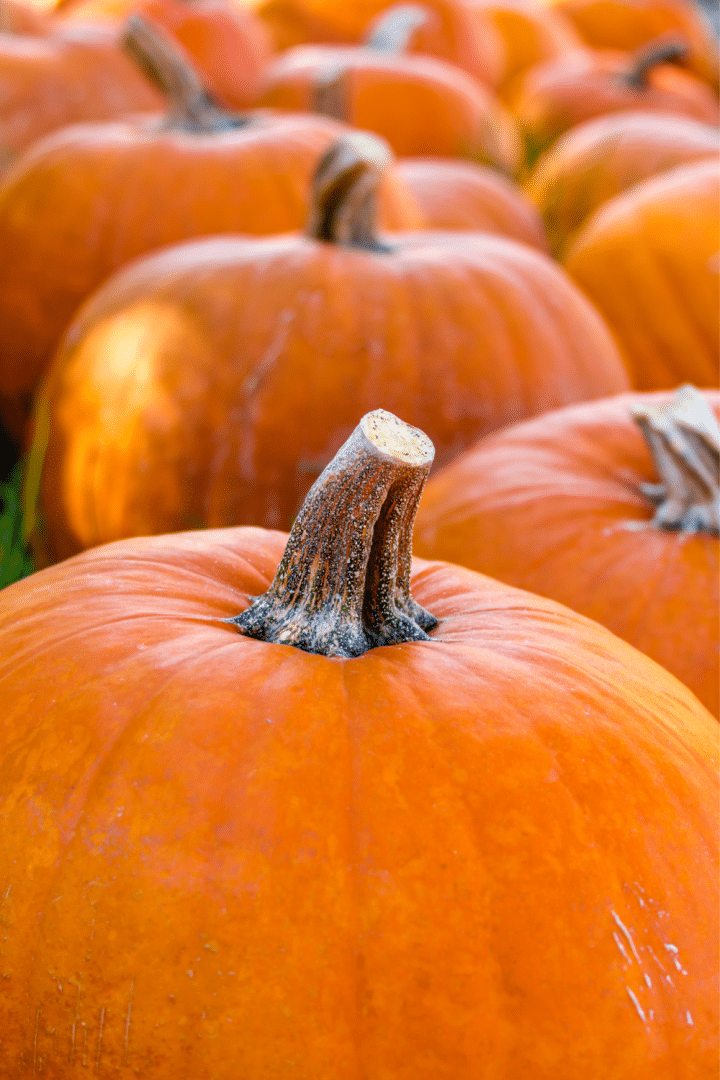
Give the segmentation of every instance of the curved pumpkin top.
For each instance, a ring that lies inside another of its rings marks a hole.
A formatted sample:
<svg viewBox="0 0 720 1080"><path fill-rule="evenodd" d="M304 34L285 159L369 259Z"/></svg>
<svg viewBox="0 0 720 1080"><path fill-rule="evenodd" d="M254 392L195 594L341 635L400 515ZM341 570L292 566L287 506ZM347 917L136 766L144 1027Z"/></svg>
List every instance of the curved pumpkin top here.
<svg viewBox="0 0 720 1080"><path fill-rule="evenodd" d="M45 135L73 123L110 120L129 114L154 111L161 107L162 99L119 48L113 36L98 29L82 28L56 35L0 34L0 169L5 168L20 152Z"/></svg>
<svg viewBox="0 0 720 1080"><path fill-rule="evenodd" d="M683 115L711 125L717 125L720 118L720 104L708 86L689 73L662 61L664 56L683 56L684 46L680 40L660 40L633 53L587 50L573 52L531 69L521 82L513 108L533 147L542 149L574 125L602 114L622 110L645 110Z"/></svg>
<svg viewBox="0 0 720 1080"><path fill-rule="evenodd" d="M398 161L396 168L399 174L407 184L420 205L428 227L439 229L465 229L502 235L528 244L544 252L548 252L548 242L542 219L519 186L490 168L459 160L428 158L411 158Z"/></svg>
<svg viewBox="0 0 720 1080"><path fill-rule="evenodd" d="M464 0L413 0L413 3L396 3L386 7L369 23L362 36L362 41L371 45L392 46L395 24L407 20L411 10L416 12L401 49L405 53L424 53L452 63L489 87L497 88L505 75L505 47L501 36L491 20L484 12L474 9Z"/></svg>
<svg viewBox="0 0 720 1080"><path fill-rule="evenodd" d="M54 1031L70 1056L73 1016L101 1040L105 1063L126 1078L142 1067L152 1080L213 1074L226 1078L282 1071L302 1049L302 1068L314 1076L388 1075L466 1080L512 1059L524 1074L584 1080L588 1053L616 1075L632 1066L638 1080L688 1080L709 1069L717 1038L717 1001L711 988L717 967L717 740L714 720L672 676L600 627L560 606L451 565L415 563L408 585L435 623L418 637L342 659L237 632L279 579L288 583L283 610L316 629L329 612L306 603L308 574L340 600L358 572L371 573L378 524L390 555L398 549L406 514L394 482L425 470L431 451L380 438L367 456L368 431L317 482L323 508L301 517L291 537L249 528L138 539L94 550L4 590L0 598L0 679L6 716L0 732L0 801L6 823L1 854L12 878L5 899L4 961L14 974L0 1001L5 1060L19 1078L33 1053L49 1055ZM371 545L369 559L346 559L345 541L359 529ZM360 480L371 510L367 516L351 476ZM388 496L374 499L375 480Z"/></svg>
<svg viewBox="0 0 720 1080"><path fill-rule="evenodd" d="M688 0L550 0L553 10L557 10L570 20L587 43L597 48L633 50L666 33L680 34L688 45L689 51L685 63L688 68L717 88L718 78L718 50L710 29L698 8Z"/></svg>
<svg viewBox="0 0 720 1080"><path fill-rule="evenodd" d="M581 48L583 43L573 26L560 12L529 0L466 0L476 16L481 15L490 19L502 37L506 52L506 60L501 92L510 91L516 78L528 68L559 56L572 49Z"/></svg>
<svg viewBox="0 0 720 1080"><path fill-rule="evenodd" d="M720 173L716 159L685 165L649 179L604 203L582 228L563 259L568 272L600 309L624 352L634 386L640 389L667 389L687 380L701 387L717 386L718 368L719 313L717 304Z"/></svg>
<svg viewBox="0 0 720 1080"><path fill-rule="evenodd" d="M709 710L718 715L719 566L720 545L715 534L670 530L652 522L657 513L652 487L664 478L632 412L667 407L672 398L668 392L621 394L608 399L570 406L506 428L482 440L429 480L419 511L414 539L421 555L450 560L558 601L601 623L655 659L689 686ZM705 400L720 417L720 392L704 391ZM689 474L686 490L702 504L696 480ZM678 466L665 470L671 478L683 474ZM678 437L677 444L686 449L690 443Z"/></svg>
<svg viewBox="0 0 720 1080"><path fill-rule="evenodd" d="M649 112L621 112L599 117L578 125L562 136L538 162L525 186L529 196L538 206L546 221L555 253L562 252L588 216L610 198L654 175L699 159L717 157L720 145L717 129L689 118Z"/></svg>
<svg viewBox="0 0 720 1080"><path fill-rule="evenodd" d="M457 67L430 56L398 54L362 47L306 45L287 50L267 68L258 104L284 109L318 111L383 136L398 156L473 157L513 173L519 161L519 146L514 121L492 93Z"/></svg>
<svg viewBox="0 0 720 1080"><path fill-rule="evenodd" d="M107 539L168 530L168 522L216 525L239 520L254 524L290 523L312 479L343 440L357 408L387 407L425 429L445 460L482 433L557 404L627 389L625 367L602 320L555 263L523 244L483 233L377 233L375 202L383 158L357 156L357 141L377 142L357 135L331 148L320 167L308 234L259 239L223 238L174 248L127 268L98 291L74 321L55 360L37 420L33 472L42 476L42 510L53 559ZM161 446L165 467L140 474L138 462L155 460ZM112 486L95 484L106 468L113 474ZM152 415L163 416L161 440ZM142 351L142 365L127 361ZM112 432L124 432L121 449Z"/></svg>
<svg viewBox="0 0 720 1080"><path fill-rule="evenodd" d="M21 0L3 0L0 4L0 34L16 34L36 36L43 36L49 32L49 21L46 15L38 8Z"/></svg>
<svg viewBox="0 0 720 1080"><path fill-rule="evenodd" d="M226 0L141 0L132 7L134 12L155 20L178 40L197 67L209 92L227 108L243 109L251 106L256 96L262 72L271 59L272 53L268 31L252 10L239 3L230 3Z"/></svg>

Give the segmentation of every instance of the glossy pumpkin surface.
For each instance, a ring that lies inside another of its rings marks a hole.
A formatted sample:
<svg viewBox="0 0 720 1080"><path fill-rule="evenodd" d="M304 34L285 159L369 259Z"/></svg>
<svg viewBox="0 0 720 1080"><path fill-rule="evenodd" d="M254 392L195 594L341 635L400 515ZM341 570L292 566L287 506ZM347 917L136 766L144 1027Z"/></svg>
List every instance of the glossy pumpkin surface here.
<svg viewBox="0 0 720 1080"><path fill-rule="evenodd" d="M249 524L289 527L309 486L345 438L358 411L382 407L404 415L433 438L439 461L446 461L484 432L557 405L628 389L627 376L620 355L597 313L554 263L526 245L492 235L427 233L389 238L394 247L385 253L363 251L292 235L258 240L224 238L175 247L126 269L98 292L74 321L54 362L38 407L32 458L49 558L55 560L110 539L204 525Z"/></svg>
<svg viewBox="0 0 720 1080"><path fill-rule="evenodd" d="M365 1074L402 1080L471 1080L484 1073L586 1080L589 1062L602 1063L602 1074L645 1080L705 1080L714 1074L717 1051L717 724L676 680L607 631L557 605L449 565L415 563L413 594L441 620L430 641L383 647L346 662L243 637L225 621L270 585L286 536L235 529L128 541L92 551L12 586L0 594L0 777L3 923L0 1067L7 1080L38 1074L54 1080L97 1073L150 1080L233 1079L293 1074L344 1080Z"/></svg>
<svg viewBox="0 0 720 1080"><path fill-rule="evenodd" d="M720 545L716 536L683 534L651 526L655 507L643 494L640 484L659 480L648 448L629 411L633 405L667 402L668 394L635 394L569 407L508 428L484 439L429 481L419 510L416 532L416 550L427 557L445 558L565 604L600 623L653 658L687 684L713 714L719 713L720 621L719 571ZM720 393L707 392L706 396L720 415Z"/></svg>
<svg viewBox="0 0 720 1080"><path fill-rule="evenodd" d="M700 387L717 387L720 332L718 303L720 211L720 171L716 160L705 160L674 169L646 181L604 203L587 221L562 259L569 273L603 313L626 358L634 389L669 389L686 380Z"/></svg>

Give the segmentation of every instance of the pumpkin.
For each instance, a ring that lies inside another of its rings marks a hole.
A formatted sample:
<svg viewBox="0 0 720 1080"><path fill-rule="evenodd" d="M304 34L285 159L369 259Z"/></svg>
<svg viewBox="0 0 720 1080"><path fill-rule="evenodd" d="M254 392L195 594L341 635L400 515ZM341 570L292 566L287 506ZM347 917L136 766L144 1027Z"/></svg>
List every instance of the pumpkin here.
<svg viewBox="0 0 720 1080"><path fill-rule="evenodd" d="M67 125L79 122L112 120L127 114L157 110L162 102L160 96L117 46L112 35L97 29L83 28L52 35L0 34L0 172L7 168L20 153L41 137Z"/></svg>
<svg viewBox="0 0 720 1080"><path fill-rule="evenodd" d="M306 218L309 181L320 154L343 129L329 118L255 113L238 116L219 109L208 100L201 84L170 40L136 17L128 32L127 42L170 93L170 114L112 124L70 128L34 145L7 175L0 189L0 350L0 392L21 431L25 406L65 327L82 300L114 270L140 254L184 238L231 230L260 234L298 228ZM400 210L398 224L407 224L406 212Z"/></svg>
<svg viewBox="0 0 720 1080"><path fill-rule="evenodd" d="M486 13L470 8L466 0L424 0L420 3L397 3L385 8L370 22L363 35L362 41L366 46L413 53L424 53L447 61L461 68L474 78L491 87L497 87L505 75L505 48L501 36Z"/></svg>
<svg viewBox="0 0 720 1080"><path fill-rule="evenodd" d="M688 68L717 88L718 76L718 52L716 43L700 9L702 5L697 6L687 0L552 0L552 10L560 12L572 22L584 40L595 48L607 48L630 51L666 33L681 36L688 46L688 54L685 62Z"/></svg>
<svg viewBox="0 0 720 1080"><path fill-rule="evenodd" d="M345 136L328 150L318 166L306 233L258 239L226 237L174 247L135 264L109 280L77 314L54 361L37 407L25 515L42 561L61 558L107 540L190 527L230 524L289 526L313 480L350 432L358 409L388 406L427 428L444 462L484 432L563 403L605 395L629 387L622 360L602 320L554 262L526 245L488 234L436 232L383 235L376 226L378 187L391 158L387 146L364 134Z"/></svg>
<svg viewBox="0 0 720 1080"><path fill-rule="evenodd" d="M490 19L501 36L505 47L505 68L500 90L501 96L511 92L517 77L534 65L553 59L573 49L582 48L582 40L569 20L565 19L562 13L529 0L466 0L476 17L481 16Z"/></svg>
<svg viewBox="0 0 720 1080"><path fill-rule="evenodd" d="M482 440L430 480L417 518L416 550L427 557L447 559L562 603L600 623L663 665L686 684L716 716L719 708L719 572L717 460L720 440L715 414L720 413L720 393L683 390L672 396L666 392L625 394L600 401L572 406L508 427Z"/></svg>
<svg viewBox="0 0 720 1080"><path fill-rule="evenodd" d="M717 160L706 160L683 166L651 178L604 203L579 232L563 259L568 272L601 310L623 351L635 389L669 389L687 380L701 387L717 386L720 331L718 305L718 253L720 178Z"/></svg>
<svg viewBox="0 0 720 1080"><path fill-rule="evenodd" d="M352 43L354 39L352 34L338 29L333 20L333 13L328 12L323 16L316 15L302 0L262 0L253 9L267 28L276 51L281 52L290 47L311 42L316 43Z"/></svg>
<svg viewBox="0 0 720 1080"><path fill-rule="evenodd" d="M21 0L3 0L0 4L0 34L25 34L35 36L44 36L48 31L48 21L43 12L31 4L25 3Z"/></svg>
<svg viewBox="0 0 720 1080"><path fill-rule="evenodd" d="M520 241L547 252L548 240L542 219L537 210L524 195L520 187L493 169L462 160L427 158L408 158L397 162L396 171L405 182L420 207L428 227L451 230L464 229L493 233Z"/></svg>
<svg viewBox="0 0 720 1080"><path fill-rule="evenodd" d="M263 69L270 61L272 54L269 35L263 23L245 6L220 0L142 0L135 8L139 14L157 21L178 40L191 58L209 92L227 108L242 109L251 106L258 90Z"/></svg>
<svg viewBox="0 0 720 1080"><path fill-rule="evenodd" d="M561 135L576 124L610 112L644 110L686 116L710 125L717 125L720 119L720 107L717 97L705 83L668 62L683 57L686 46L679 40L660 40L630 54L608 51L576 51L530 69L521 81L513 106L528 144L530 154L536 157Z"/></svg>
<svg viewBox="0 0 720 1080"><path fill-rule="evenodd" d="M647 178L683 164L706 158L717 158L720 145L717 129L688 118L645 112L622 112L609 114L578 125L561 137L537 163L526 184L527 193L543 214L555 253L562 254L586 219L608 199Z"/></svg>
<svg viewBox="0 0 720 1080"><path fill-rule="evenodd" d="M0 594L0 779L3 925L0 1065L7 1080L38 1074L57 1080L90 1068L124 1079L173 1080L302 1075L349 1080L361 1075L407 1080L472 1080L486 1074L585 1080L589 1073L646 1080L690 1080L713 1075L718 1047L717 723L676 679L600 626L558 605L449 564L410 562L411 519L433 454L428 438L379 409L364 419L311 492L290 536L243 528L134 539L94 550L17 583Z"/></svg>
<svg viewBox="0 0 720 1080"><path fill-rule="evenodd" d="M495 95L465 72L446 62L427 55L398 53L381 48L309 45L289 49L266 67L258 104L286 110L316 111L383 136L399 156L470 157L514 173L520 154L516 125Z"/></svg>

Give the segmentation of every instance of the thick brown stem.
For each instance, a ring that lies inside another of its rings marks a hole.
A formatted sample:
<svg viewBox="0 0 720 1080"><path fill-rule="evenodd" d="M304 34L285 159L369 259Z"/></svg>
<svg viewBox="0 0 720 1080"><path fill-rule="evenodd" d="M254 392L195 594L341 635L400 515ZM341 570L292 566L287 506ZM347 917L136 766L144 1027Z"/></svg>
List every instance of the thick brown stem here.
<svg viewBox="0 0 720 1080"><path fill-rule="evenodd" d="M364 45L371 49L397 55L402 54L407 48L415 31L429 21L430 13L427 9L415 4L400 4L386 10L375 22L372 29L364 38Z"/></svg>
<svg viewBox="0 0 720 1080"><path fill-rule="evenodd" d="M661 481L656 484L641 484L642 492L657 508L651 524L659 528L694 533L720 534L720 426L704 396L692 386L686 385L679 389L670 403L664 406L636 406L631 410L647 441Z"/></svg>
<svg viewBox="0 0 720 1080"><path fill-rule="evenodd" d="M384 172L393 160L392 152L386 142L379 137L362 132L352 132L337 139L320 160L312 182L310 217L306 234L316 240L378 252L388 251L388 246L379 239L377 228L379 187Z"/></svg>
<svg viewBox="0 0 720 1080"><path fill-rule="evenodd" d="M687 42L680 38L670 38L664 37L648 43L634 52L632 65L623 77L623 82L630 88L640 92L648 88L648 76L652 69L664 63L681 62L686 59L688 52Z"/></svg>
<svg viewBox="0 0 720 1080"><path fill-rule="evenodd" d="M341 64L333 64L320 70L315 79L312 108L316 112L342 122L347 122L348 114L348 68Z"/></svg>
<svg viewBox="0 0 720 1080"><path fill-rule="evenodd" d="M175 44L169 35L156 28L139 15L131 15L126 22L120 44L140 67L156 88L168 97L170 112L168 127L195 133L213 133L241 126L246 122L242 118L219 107L204 87L200 77L192 66L183 50Z"/></svg>
<svg viewBox="0 0 720 1080"><path fill-rule="evenodd" d="M352 658L378 646L428 640L427 631L437 625L437 619L413 600L409 590L412 528L420 496L434 456L434 448L427 436L382 409L367 414L312 487L293 526L288 543L271 588L232 621L245 635L327 656Z"/></svg>

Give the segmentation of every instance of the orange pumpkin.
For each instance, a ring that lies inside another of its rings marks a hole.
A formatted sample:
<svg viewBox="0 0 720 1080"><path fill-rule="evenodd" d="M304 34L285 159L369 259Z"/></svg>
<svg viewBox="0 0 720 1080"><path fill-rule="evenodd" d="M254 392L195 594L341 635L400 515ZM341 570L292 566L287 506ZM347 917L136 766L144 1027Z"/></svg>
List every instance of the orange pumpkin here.
<svg viewBox="0 0 720 1080"><path fill-rule="evenodd" d="M641 46L665 33L681 36L688 46L688 54L685 63L689 69L716 87L718 82L718 50L710 29L699 9L691 0L551 0L553 10L561 13L572 22L584 40L591 46L629 51Z"/></svg>
<svg viewBox="0 0 720 1080"><path fill-rule="evenodd" d="M503 79L505 70L505 47L501 36L490 19L484 12L473 10L465 0L421 0L420 3L396 3L386 7L368 25L361 39L365 45L410 53L424 53L452 63L489 87L497 87Z"/></svg>
<svg viewBox="0 0 720 1080"><path fill-rule="evenodd" d="M543 214L555 253L560 255L589 216L610 198L654 175L687 163L707 158L717 158L720 147L717 129L688 118L648 112L621 112L599 117L576 126L559 139L537 164L526 183L527 193Z"/></svg>
<svg viewBox="0 0 720 1080"><path fill-rule="evenodd" d="M576 124L610 112L643 110L681 115L715 126L720 122L720 106L717 97L705 83L668 62L684 55L686 46L678 40L661 40L631 54L606 51L576 51L530 69L522 80L513 106L528 143L530 155L535 157L558 137Z"/></svg>
<svg viewBox="0 0 720 1080"><path fill-rule="evenodd" d="M409 531L432 450L420 434L382 413L368 416L316 487L283 554L286 536L251 528L136 539L93 550L9 587L0 594L0 768L3 992L0 996L0 1066L5 1080L62 1079L91 1070L127 1080L301 1076L351 1080L360 1075L408 1080L472 1080L491 1073L549 1080L633 1075L633 1080L696 1080L713 1075L718 1049L717 723L676 679L601 627L555 604L451 565L410 562Z"/></svg>
<svg viewBox="0 0 720 1080"><path fill-rule="evenodd" d="M682 166L647 180L603 204L579 232L562 260L569 273L603 313L623 351L635 389L669 389L686 380L704 388L718 385L720 327L718 306L720 177L717 159Z"/></svg>
<svg viewBox="0 0 720 1080"><path fill-rule="evenodd" d="M210 104L200 83L171 43L137 19L128 39L170 91L171 115L97 126L74 126L34 145L6 176L0 194L0 393L18 430L23 430L24 407L68 322L83 299L114 270L144 252L190 237L230 230L261 234L298 228L306 218L309 181L320 154L343 129L329 118L261 113L235 116ZM404 211L396 224L408 223Z"/></svg>
<svg viewBox="0 0 720 1080"><path fill-rule="evenodd" d="M514 173L519 161L519 145L515 123L494 94L456 66L430 56L358 47L306 45L289 49L266 68L258 104L288 110L317 111L384 137L398 156L470 157Z"/></svg>
<svg viewBox="0 0 720 1080"><path fill-rule="evenodd" d="M548 251L548 239L540 214L524 195L520 187L491 168L460 160L429 158L408 158L397 162L396 170L410 189L423 213L428 228L473 230L505 236L528 244L544 252Z"/></svg>
<svg viewBox="0 0 720 1080"><path fill-rule="evenodd" d="M663 665L693 690L707 708L718 716L720 624L717 457L720 450L720 432L710 406L720 415L720 393L708 391L694 402L686 389L673 409L668 393L620 395L606 400L568 407L507 428L481 441L430 481L417 519L416 549L427 557L448 559L565 604L600 623ZM664 484L664 509L656 511L656 483ZM678 531L677 507L681 508L690 531ZM644 440L634 414L650 430Z"/></svg>
<svg viewBox="0 0 720 1080"><path fill-rule="evenodd" d="M77 28L59 34L40 36L0 34L0 172L4 169L23 151L43 136L67 125L82 122L111 120L128 114L157 110L161 105L161 97L117 46L113 36L99 29Z"/></svg>
<svg viewBox="0 0 720 1080"><path fill-rule="evenodd" d="M317 172L313 205L305 234L258 239L225 237L172 248L127 268L96 293L71 324L38 403L25 517L32 530L39 494L44 560L58 559L107 540L180 528L229 524L290 525L312 481L347 436L358 410L387 405L427 428L445 461L482 433L557 405L627 389L627 375L614 343L594 309L553 262L529 246L483 233L378 234L375 220L378 185L389 158L387 147L360 134L342 139L328 151Z"/></svg>
<svg viewBox="0 0 720 1080"><path fill-rule="evenodd" d="M22 2L22 0L3 0L0 4L0 34L25 34L35 36L44 36L49 30L47 18L41 10L30 4Z"/></svg>
<svg viewBox="0 0 720 1080"><path fill-rule="evenodd" d="M324 16L317 15L301 0L263 0L254 7L255 14L262 20L269 32L276 51L281 52L296 45L311 43L352 43L354 39L353 35L338 28L329 12Z"/></svg>
<svg viewBox="0 0 720 1080"><path fill-rule="evenodd" d="M534 65L556 58L573 49L581 48L583 43L573 26L560 12L548 7L544 7L532 0L466 0L476 17L489 18L501 36L505 47L505 65L500 94L511 93L517 77Z"/></svg>

